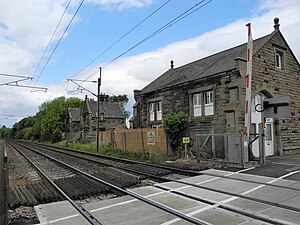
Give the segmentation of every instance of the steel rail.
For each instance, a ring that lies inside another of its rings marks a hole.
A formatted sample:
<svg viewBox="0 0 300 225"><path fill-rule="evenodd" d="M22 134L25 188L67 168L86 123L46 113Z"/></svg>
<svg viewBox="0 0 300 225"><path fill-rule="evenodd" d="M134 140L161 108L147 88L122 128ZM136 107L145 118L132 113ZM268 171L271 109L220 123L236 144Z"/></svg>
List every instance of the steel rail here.
<svg viewBox="0 0 300 225"><path fill-rule="evenodd" d="M158 186L156 185L155 187L168 192L198 201L220 208L233 212L241 214L248 217L260 220L265 222L277 224L285 224L286 222L279 219L273 218L264 215L254 214L253 212L249 211L242 210L236 207L224 204L207 199L203 198L199 198L195 196L191 196L181 192L171 189L167 187ZM225 194L245 199L270 205L275 207L282 208L298 212L300 211L298 208L288 206L277 203L267 201L243 195L220 190L199 185L167 178L163 178L153 175L129 169L123 168L116 166L118 168L132 172L150 177L154 177L156 179L160 179L164 181L171 182L175 182L191 186ZM63 153L59 150L55 149L57 147L47 147L52 151L56 151L62 154L66 154L74 156L88 160L94 162L100 163L105 165L105 163L99 162L96 160L87 158L69 153ZM61 148L57 148L60 149L65 150L67 149ZM107 164L109 166L116 167L109 164ZM250 182L245 180L241 180L245 182ZM83 153L80 150L79 153ZM268 184L262 183L266 185Z"/></svg>
<svg viewBox="0 0 300 225"><path fill-rule="evenodd" d="M109 160L121 162L125 163L136 164L144 165L152 167L155 167L163 169L170 170L179 174L191 176L201 175L196 171L182 169L178 168L171 167L155 164L147 163L143 162L139 162L132 160L114 157L113 156L109 156L96 153L88 152L84 152L79 150L50 145L45 144L37 143L30 142L30 143L31 144L35 145L39 145L45 147L49 149L54 148L71 151L73 152L77 152L81 154L87 155L91 155L100 158L109 159ZM28 143L29 143L29 142L26 141L24 142Z"/></svg>
<svg viewBox="0 0 300 225"><path fill-rule="evenodd" d="M60 153L78 157L93 162L102 164L108 166L117 168L126 171L133 173L139 174L153 179L158 180L165 182L174 182L194 187L211 191L218 192L224 194L229 195L240 198L245 199L252 201L254 201L272 206L279 207L290 210L298 212L300 212L300 209L291 206L280 204L282 203L276 203L265 200L259 199L252 197L234 193L204 186L187 182L169 178L164 178L154 175L138 171L133 169L123 168L122 166L112 165L106 163L100 162L96 160L87 158L69 153ZM51 149L51 147L47 148L53 151L57 151L58 150ZM244 182L251 182L247 180L246 180L241 180ZM278 186L277 184L277 187L285 188L286 187ZM176 192L176 194L180 194L182 192ZM223 175L218 177L223 178ZM263 183L262 184L267 186L267 184ZM299 189L296 189L296 191L300 191ZM252 181L251 181L252 183L257 183ZM210 202L211 205L214 202ZM210 175L209 173L206 174Z"/></svg>
<svg viewBox="0 0 300 225"><path fill-rule="evenodd" d="M124 189L112 184L108 182L93 176L70 165L63 162L45 154L37 151L32 148L20 143L18 144L26 148L52 160L66 167L84 175L88 177L105 185L106 185L120 193L124 194L129 195L143 202L153 206L171 214L194 224L205 225L210 224L202 220L196 218L192 216L188 216L188 215L172 208L165 205L152 200L143 196L139 194L124 188Z"/></svg>
<svg viewBox="0 0 300 225"><path fill-rule="evenodd" d="M244 179L235 177L231 177L227 176L208 173L206 172L189 170L171 167L163 165L148 163L143 162L139 162L132 160L120 158L94 153L89 152L85 152L78 150L69 148L65 148L57 146L53 146L45 144L43 144L31 143L31 144L44 146L45 147L49 149L54 148L61 149L74 152L77 152L84 155L91 155L97 157L106 159L110 159L114 161L125 162L133 164L145 165L147 166L169 170L176 172L179 174L191 176L206 175L228 179L240 181L249 182L249 180ZM298 188L289 187L287 186L283 186L257 181L250 181L253 183L274 187L282 188L290 190L300 191Z"/></svg>
<svg viewBox="0 0 300 225"><path fill-rule="evenodd" d="M273 218L271 218L267 216L256 214L250 211L246 211L230 205L231 206L215 201L214 201L200 197L193 196L174 190L165 187L159 186L155 186L155 187L165 191L179 195L188 198L201 202L220 208L225 209L225 210L241 214L248 217L256 219L273 224L284 225L286 224L286 221L283 221L279 219ZM275 207L279 207L280 209L280 205L274 203L270 206ZM239 197L234 195L234 194L230 194L232 195L239 198L243 198L246 197L242 195ZM259 202L261 201L254 200L253 201ZM191 184L190 184L190 186L195 186ZM268 204L267 202L264 204Z"/></svg>
<svg viewBox="0 0 300 225"><path fill-rule="evenodd" d="M81 206L74 202L65 192L48 177L32 160L28 157L14 144L10 142L9 144L15 148L25 159L29 161L47 181L58 191L61 196L61 197L65 198L68 202L70 202L75 209L91 224L96 225L101 225L101 223L94 218L91 214L89 214L87 210L86 210ZM25 147L24 145L23 147Z"/></svg>
<svg viewBox="0 0 300 225"><path fill-rule="evenodd" d="M111 167L123 170L124 171L136 174L145 176L152 179L162 181L162 182L166 182L170 181L169 179L161 177L156 175L150 174L136 170L122 167L121 165L115 165L99 161L97 159L93 159L85 157L85 154L83 154L84 156L75 154L77 153L64 152L63 150L57 149L47 148L51 151L58 152L58 153L71 156L86 160L92 162L103 165L109 167ZM41 147L40 145L39 147Z"/></svg>

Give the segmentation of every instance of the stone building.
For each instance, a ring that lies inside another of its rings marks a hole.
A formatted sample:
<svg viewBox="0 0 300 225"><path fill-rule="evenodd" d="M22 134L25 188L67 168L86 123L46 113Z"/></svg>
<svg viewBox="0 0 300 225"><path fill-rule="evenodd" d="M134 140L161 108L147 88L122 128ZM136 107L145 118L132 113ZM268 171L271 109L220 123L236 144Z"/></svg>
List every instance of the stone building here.
<svg viewBox="0 0 300 225"><path fill-rule="evenodd" d="M246 60L247 50L247 43L232 48L198 60L176 68L171 60L171 68L141 90L134 90L135 104L133 108L133 116L130 120L130 128L145 128L162 126L164 116L169 112L184 111L189 117L189 132L192 140L195 140L196 134L218 132L242 133L244 125ZM273 33L254 40L253 45L252 90L252 105L257 105L267 98L282 96L289 96L291 100L291 107L292 117L288 119L278 119L266 118L266 139L265 137L266 155L291 154L300 151L300 100L299 96L300 86L300 68L299 63L279 29L279 21L276 17ZM252 106L251 120L251 133L257 133L258 125L261 120L261 112L256 112ZM253 155L258 156L258 145L253 142Z"/></svg>
<svg viewBox="0 0 300 225"><path fill-rule="evenodd" d="M100 120L100 124L99 128L103 130L118 130L126 128L126 120L123 109L122 103L114 102L109 102L109 95L100 95L100 105L99 110ZM90 99L86 96L84 104L82 111L81 125L82 137L84 139L89 139L94 140L96 136L97 122L97 101L94 101L94 99Z"/></svg>
<svg viewBox="0 0 300 225"><path fill-rule="evenodd" d="M81 114L81 109L79 108L68 108L68 116L67 114L65 125L66 129L65 131L66 139L76 139L80 137L80 133L81 127L80 128Z"/></svg>

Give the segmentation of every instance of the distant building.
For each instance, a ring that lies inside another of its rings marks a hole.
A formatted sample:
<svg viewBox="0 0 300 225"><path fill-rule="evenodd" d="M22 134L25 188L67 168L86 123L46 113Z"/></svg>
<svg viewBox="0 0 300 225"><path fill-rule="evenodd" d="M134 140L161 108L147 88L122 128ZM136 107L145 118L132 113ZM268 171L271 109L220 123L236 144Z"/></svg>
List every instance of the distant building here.
<svg viewBox="0 0 300 225"><path fill-rule="evenodd" d="M81 109L79 108L68 108L68 115L66 119L66 128L65 135L67 135L66 139L75 139L80 137L80 133L81 127L80 128L81 114Z"/></svg>
<svg viewBox="0 0 300 225"><path fill-rule="evenodd" d="M189 117L189 133L193 141L197 134L208 134L212 132L221 132L242 133L244 125L245 99L245 85L246 67L247 45L243 44L232 48L198 60L176 68L171 60L171 68L142 89L134 91L134 97L136 102L133 107L133 116L130 120L130 128L149 128L162 126L164 117L169 112L184 111ZM266 155L300 153L300 100L299 96L300 86L300 67L299 63L279 29L279 20L274 18L274 30L271 34L254 40L253 46L252 105L262 103L263 99L281 96L291 96L292 119L279 119L267 118L266 123L265 137ZM252 128L252 133L257 133L259 124L261 120L261 112L256 112L252 106ZM253 154L258 157L258 143L252 145ZM220 158L225 157L221 153Z"/></svg>
<svg viewBox="0 0 300 225"><path fill-rule="evenodd" d="M109 95L101 95L100 97L99 118L103 118L103 120L100 119L100 129L111 130L118 130L126 128L126 120L123 108L122 103L114 102L109 102ZM96 135L97 123L97 101L90 99L86 96L84 104L82 111L81 125L82 137L84 139L95 139Z"/></svg>

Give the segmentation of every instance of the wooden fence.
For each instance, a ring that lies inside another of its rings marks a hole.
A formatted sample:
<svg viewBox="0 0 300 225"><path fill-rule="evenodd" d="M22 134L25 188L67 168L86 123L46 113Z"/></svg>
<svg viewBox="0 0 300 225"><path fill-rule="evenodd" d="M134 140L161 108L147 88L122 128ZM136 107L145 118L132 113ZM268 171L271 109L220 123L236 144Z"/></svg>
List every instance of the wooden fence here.
<svg viewBox="0 0 300 225"><path fill-rule="evenodd" d="M135 129L121 130L109 131L101 132L99 136L100 136L100 142L106 144L111 144L114 148L126 151L145 153L145 152L154 153L162 155L168 155L168 145L166 136L165 132L163 128L153 129L149 129L143 128L145 129ZM149 136L150 132L152 135L154 131L155 138Z"/></svg>

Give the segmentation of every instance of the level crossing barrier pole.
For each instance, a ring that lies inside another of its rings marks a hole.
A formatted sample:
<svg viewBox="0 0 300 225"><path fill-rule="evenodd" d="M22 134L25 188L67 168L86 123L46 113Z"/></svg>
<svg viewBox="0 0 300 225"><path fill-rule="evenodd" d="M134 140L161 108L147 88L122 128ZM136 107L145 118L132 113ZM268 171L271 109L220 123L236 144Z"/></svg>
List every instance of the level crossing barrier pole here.
<svg viewBox="0 0 300 225"><path fill-rule="evenodd" d="M248 161L249 148L250 136L251 114L251 107L252 97L251 90L252 84L251 86L252 78L252 62L253 42L251 29L251 25L249 22L246 26L248 27L248 33L247 54L247 73L245 79L246 92L245 99L245 114L244 135L244 150L246 161Z"/></svg>

